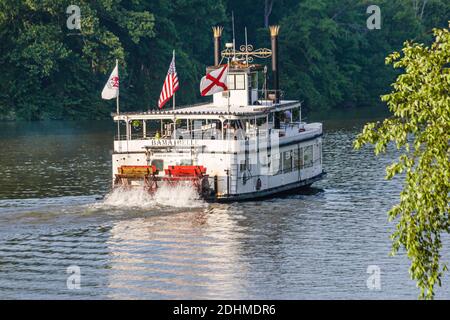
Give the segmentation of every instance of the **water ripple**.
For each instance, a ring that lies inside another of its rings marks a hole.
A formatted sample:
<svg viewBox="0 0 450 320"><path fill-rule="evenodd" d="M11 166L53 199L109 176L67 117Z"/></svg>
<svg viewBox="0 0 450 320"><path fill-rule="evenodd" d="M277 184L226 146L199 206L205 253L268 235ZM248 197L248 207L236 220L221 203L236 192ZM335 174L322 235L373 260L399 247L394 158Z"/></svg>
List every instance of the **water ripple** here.
<svg viewBox="0 0 450 320"><path fill-rule="evenodd" d="M61 124L33 124L28 130L22 131L12 125L0 132L0 147L12 150L0 159L4 174L0 180L0 299L220 299L292 299L309 298L355 299L416 298L418 292L408 275L408 262L403 254L393 258L388 256L390 249L389 235L395 226L388 223L386 212L396 201L401 185L400 179L385 182L384 167L398 155L392 147L386 156L375 158L370 147L357 152L352 149L352 141L361 127L336 125L325 127L324 146L324 165L329 175L306 193L275 198L263 201L223 204L205 204L189 197L179 198L180 192L168 192L158 199L144 198L142 194L115 196L100 200L98 196L108 193L110 186L110 141L112 130L109 123L95 125ZM368 265L378 265L381 269L381 291L369 290L366 285ZM68 278L67 267L76 265L81 269L81 290L68 290L66 283ZM438 298L449 298L449 283L446 275L443 288L438 289ZM444 250L444 259L448 260L448 252Z"/></svg>

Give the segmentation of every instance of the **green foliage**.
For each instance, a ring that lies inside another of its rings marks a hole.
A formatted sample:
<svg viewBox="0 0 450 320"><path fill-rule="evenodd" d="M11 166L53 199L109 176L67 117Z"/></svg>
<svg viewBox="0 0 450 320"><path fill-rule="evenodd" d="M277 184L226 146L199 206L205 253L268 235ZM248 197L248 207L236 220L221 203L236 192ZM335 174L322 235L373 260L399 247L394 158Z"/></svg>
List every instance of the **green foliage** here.
<svg viewBox="0 0 450 320"><path fill-rule="evenodd" d="M110 111L109 106L98 99L105 77L105 73L110 71L115 58L125 61L137 57L130 49L142 39L149 39L153 36L154 16L147 11L134 11L139 5L139 1L134 1L132 6L125 6L115 1L78 1L82 13L81 32L72 32L66 28L66 7L71 3L67 1L27 1L5 0L0 3L0 37L3 43L0 53L0 65L2 65L3 80L0 84L0 110L6 110L10 112L2 112L2 116L28 120L74 118L92 118L105 117ZM130 70L125 70L125 78Z"/></svg>
<svg viewBox="0 0 450 320"><path fill-rule="evenodd" d="M282 20L281 44L282 56L281 66L284 88L289 96L302 97L310 109L329 109L343 106L378 105L377 97L385 91L395 74L383 64L384 57L387 53L399 48L404 40L421 35L422 29L419 21L415 19L409 2L384 0L376 2L381 7L382 19L382 30L367 30L366 23L368 2L349 0L342 1L334 0L305 0L300 3L295 11Z"/></svg>
<svg viewBox="0 0 450 320"><path fill-rule="evenodd" d="M53 119L105 118L114 108L112 102L100 100L100 92L117 58L120 62L121 92L121 110L141 110L156 106L160 90L170 62L172 50L177 51L177 66L183 85L180 90L179 103L188 103L197 100L197 84L204 71L204 61L211 42L209 27L224 20L224 7L221 1L210 1L206 5L203 1L165 0L150 2L138 0L130 2L105 0L97 1L78 1L81 11L81 30L69 30L66 26L67 15L65 11L70 1L5 0L0 2L0 62L3 80L0 84L0 119L23 119L28 120Z"/></svg>
<svg viewBox="0 0 450 320"><path fill-rule="evenodd" d="M122 1L118 0L76 1L81 9L81 31L68 30L66 26L68 0L1 0L0 6L0 65L2 72L0 87L0 119L25 119L29 120L52 119L105 118L114 110L114 102L100 100L100 93L117 57L120 62L121 92L121 110L145 110L156 106L173 50L176 50L180 90L177 96L177 104L199 102L199 79L204 75L205 67L213 62L211 25L224 25L223 43L231 40L231 10L235 13L237 44L244 43L243 29L247 26L249 41L257 47L270 47L268 32L265 27L267 6L273 3L269 18L269 24L281 23L280 44L281 85L288 98L305 100L306 108L326 110L349 106L379 105L378 96L387 89L397 73L383 64L385 54L399 49L405 39L428 40L431 26L442 26L450 11L450 3L445 0L429 0L423 14L417 12L410 0L378 0L382 15L382 29L370 31L366 28L366 9L372 2L364 0L146 0Z"/></svg>
<svg viewBox="0 0 450 320"><path fill-rule="evenodd" d="M405 179L404 187L400 195L400 202L389 211L390 221L397 219L397 227L392 236L394 254L403 246L411 262L410 272L412 279L416 280L421 291L420 298L433 298L435 285L441 285L442 274L448 268L441 260L442 234L450 231L449 209L450 195L450 30L445 29L434 29L435 42L430 46L413 42L405 42L402 53L394 52L387 57L386 62L403 71L394 84L392 93L383 96L381 100L386 101L393 116L380 123L368 123L355 141L355 148L360 148L366 144L374 144L375 153L385 152L388 144L393 141L403 152L397 161L386 168L387 180L403 172Z"/></svg>

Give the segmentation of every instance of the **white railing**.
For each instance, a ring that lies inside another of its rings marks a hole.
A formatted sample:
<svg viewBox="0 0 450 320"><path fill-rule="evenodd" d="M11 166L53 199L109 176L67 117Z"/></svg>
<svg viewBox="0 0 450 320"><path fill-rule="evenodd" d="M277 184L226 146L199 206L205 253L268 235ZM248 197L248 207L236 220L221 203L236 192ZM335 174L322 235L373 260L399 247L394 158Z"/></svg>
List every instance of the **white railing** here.
<svg viewBox="0 0 450 320"><path fill-rule="evenodd" d="M207 148L207 150L217 152L239 152L248 140L260 140L267 139L273 142L279 139L279 143L287 143L299 139L300 135L307 139L322 133L322 125L318 123L316 124L306 124L302 122L295 123L282 123L279 129L274 129L261 127L257 128L248 128L247 131L232 129L226 129L223 137L221 131L219 135L211 135L211 133L198 131L197 133L193 130L187 132L187 134L178 134L183 132L177 130L177 138L169 137L154 137L130 136L135 139L127 139L127 136L121 136L119 141L115 136L115 150L119 152L140 152L144 151L145 147L153 147L190 148L194 147L199 148Z"/></svg>

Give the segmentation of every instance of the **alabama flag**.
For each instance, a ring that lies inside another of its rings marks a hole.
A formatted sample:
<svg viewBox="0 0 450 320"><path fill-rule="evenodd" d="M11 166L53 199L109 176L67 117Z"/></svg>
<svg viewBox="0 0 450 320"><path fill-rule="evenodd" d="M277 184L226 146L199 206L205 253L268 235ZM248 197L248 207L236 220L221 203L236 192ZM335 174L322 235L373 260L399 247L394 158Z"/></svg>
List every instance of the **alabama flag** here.
<svg viewBox="0 0 450 320"><path fill-rule="evenodd" d="M228 89L226 85L228 69L228 65L223 65L215 70L209 73L201 79L200 87L200 91L202 96L208 96L221 91L227 91Z"/></svg>
<svg viewBox="0 0 450 320"><path fill-rule="evenodd" d="M102 99L111 100L109 99L117 98L119 95L119 80L118 67L118 63L116 60L116 65L109 77L109 78L102 92Z"/></svg>

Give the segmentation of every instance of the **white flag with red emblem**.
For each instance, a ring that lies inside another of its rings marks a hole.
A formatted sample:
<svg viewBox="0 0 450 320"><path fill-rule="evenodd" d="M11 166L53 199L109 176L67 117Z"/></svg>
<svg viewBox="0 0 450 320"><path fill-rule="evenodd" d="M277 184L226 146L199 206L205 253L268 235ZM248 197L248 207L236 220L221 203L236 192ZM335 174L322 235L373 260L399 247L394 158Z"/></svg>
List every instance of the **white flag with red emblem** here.
<svg viewBox="0 0 450 320"><path fill-rule="evenodd" d="M221 91L227 91L228 89L226 85L228 69L228 65L222 65L221 67L209 73L201 79L200 87L200 91L202 96L208 96Z"/></svg>
<svg viewBox="0 0 450 320"><path fill-rule="evenodd" d="M102 99L111 100L109 99L117 98L119 95L119 81L118 66L116 62L116 65L111 74L102 92Z"/></svg>

